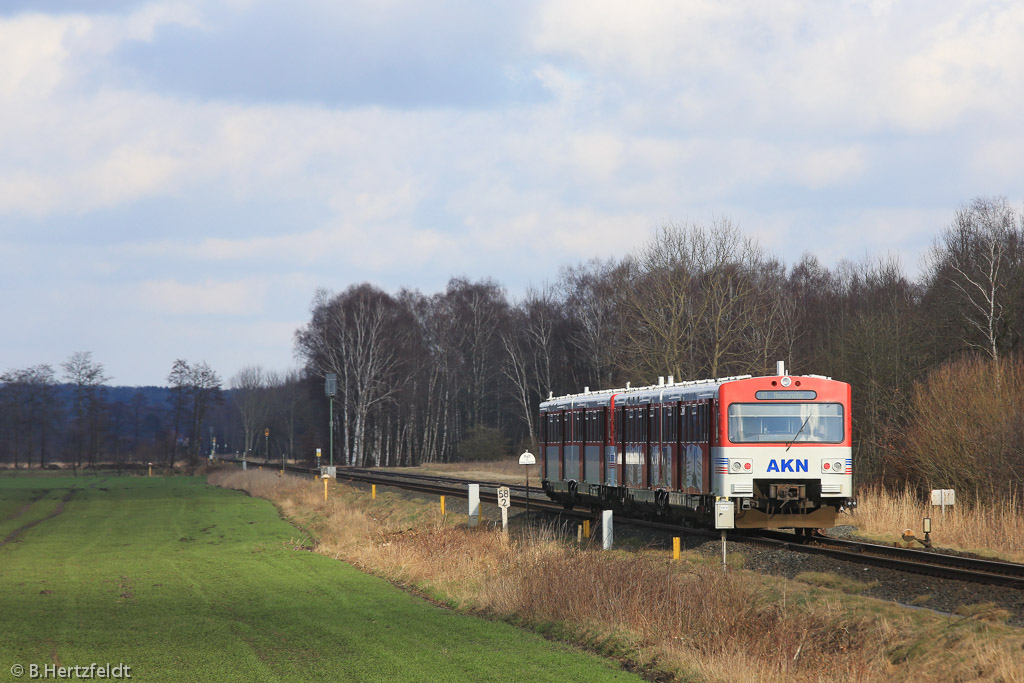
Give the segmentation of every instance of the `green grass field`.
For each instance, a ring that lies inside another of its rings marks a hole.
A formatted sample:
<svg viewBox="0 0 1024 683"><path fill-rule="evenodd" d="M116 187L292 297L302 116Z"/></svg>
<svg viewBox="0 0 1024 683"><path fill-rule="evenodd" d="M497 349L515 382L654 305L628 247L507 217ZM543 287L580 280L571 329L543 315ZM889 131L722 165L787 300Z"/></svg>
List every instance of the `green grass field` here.
<svg viewBox="0 0 1024 683"><path fill-rule="evenodd" d="M307 539L279 516L271 503L207 485L203 478L60 478L0 477L0 680L13 680L10 667L53 664L66 667L124 663L131 666L132 680L203 681L411 680L434 681L584 681L637 679L608 663L500 622L482 620L441 609L342 563L302 549Z"/></svg>

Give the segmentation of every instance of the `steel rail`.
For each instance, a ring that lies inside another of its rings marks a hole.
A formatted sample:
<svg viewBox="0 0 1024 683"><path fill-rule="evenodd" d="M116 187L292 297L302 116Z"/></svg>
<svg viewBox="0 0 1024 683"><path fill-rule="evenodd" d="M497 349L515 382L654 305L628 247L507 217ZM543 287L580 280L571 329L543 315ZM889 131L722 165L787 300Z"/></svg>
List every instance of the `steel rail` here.
<svg viewBox="0 0 1024 683"><path fill-rule="evenodd" d="M916 574L1024 590L1024 565L846 540L817 535L808 540L794 534L764 530L748 534L729 532L728 540L881 567ZM414 491L468 498L467 483L479 483L482 490L506 486L515 491L511 497L511 503L517 507L526 506L526 487L434 475L390 472L368 469L338 467L337 476L348 480L387 485ZM654 521L616 516L619 523L678 534L718 538L719 532ZM530 487L529 503L531 508L578 519L594 519L594 514L588 511L567 510L561 505L547 500L542 489ZM285 466L283 470L311 474L318 472L315 468ZM261 463L276 468L272 463Z"/></svg>

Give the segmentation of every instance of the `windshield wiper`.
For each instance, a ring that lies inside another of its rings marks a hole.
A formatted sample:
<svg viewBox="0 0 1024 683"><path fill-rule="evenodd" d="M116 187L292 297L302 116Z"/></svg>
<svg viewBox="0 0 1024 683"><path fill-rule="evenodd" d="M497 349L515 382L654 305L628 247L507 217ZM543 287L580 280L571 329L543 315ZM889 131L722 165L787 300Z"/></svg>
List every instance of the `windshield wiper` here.
<svg viewBox="0 0 1024 683"><path fill-rule="evenodd" d="M792 440L788 442L785 449L787 452L796 440L801 432L803 431L807 424L811 416L812 415L808 415L804 421L800 428L794 436Z"/></svg>

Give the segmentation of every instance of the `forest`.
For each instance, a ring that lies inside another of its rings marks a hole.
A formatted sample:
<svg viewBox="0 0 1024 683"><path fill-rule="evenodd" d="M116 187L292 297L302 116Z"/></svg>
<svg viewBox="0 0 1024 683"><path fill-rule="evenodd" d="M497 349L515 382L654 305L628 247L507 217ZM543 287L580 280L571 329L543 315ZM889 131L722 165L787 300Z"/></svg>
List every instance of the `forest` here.
<svg viewBox="0 0 1024 683"><path fill-rule="evenodd" d="M6 371L0 379L0 463L40 466L56 461L85 465L102 461L196 462L212 451L308 461L318 447L328 459L329 412L334 411L334 463L377 466L492 458L533 448L538 403L550 395L652 383L669 374L678 380L772 373L781 359L792 374L823 374L852 384L856 482L944 487L983 499L1015 497L1024 478L1024 215L1001 197L979 197L960 207L936 235L914 278L895 258L883 256L826 267L811 253L787 265L725 217L706 224L664 224L632 254L569 265L513 300L499 281L452 278L443 292L428 294L410 288L390 293L368 283L314 293L307 323L294 333L298 368L282 372L248 366L228 379L228 389L207 365L179 360L168 375L168 387L151 396L123 391L114 401L101 364L82 351L63 364L61 377L48 365ZM328 372L337 375L337 395L329 402L323 387Z"/></svg>

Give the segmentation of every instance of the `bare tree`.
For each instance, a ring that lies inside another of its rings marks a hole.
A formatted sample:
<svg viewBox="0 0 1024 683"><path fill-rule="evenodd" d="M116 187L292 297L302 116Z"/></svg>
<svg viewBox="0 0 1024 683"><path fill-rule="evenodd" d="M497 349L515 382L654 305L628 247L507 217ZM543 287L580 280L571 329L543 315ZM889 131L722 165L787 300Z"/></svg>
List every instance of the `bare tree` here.
<svg viewBox="0 0 1024 683"><path fill-rule="evenodd" d="M104 383L110 379L105 373L105 367L100 363L93 361L91 352L76 352L62 364L65 380L73 386L71 406L71 443L75 453L74 468L76 472L81 467L84 452L88 465L92 466L96 464L102 440L102 419L104 404L102 391Z"/></svg>
<svg viewBox="0 0 1024 683"><path fill-rule="evenodd" d="M191 366L188 373L188 387L191 406L191 414L189 438L189 471L194 473L204 449L203 429L208 411L213 404L222 401L222 390L219 376L204 360Z"/></svg>
<svg viewBox="0 0 1024 683"><path fill-rule="evenodd" d="M171 441L165 453L165 466L174 467L177 459L179 445L187 433L187 426L183 425L187 414L189 395L188 391L190 368L188 362L182 359L176 359L169 374L167 379L170 389L171 416L172 430Z"/></svg>
<svg viewBox="0 0 1024 683"><path fill-rule="evenodd" d="M186 445L187 466L190 472L194 472L198 466L200 456L204 449L203 429L210 408L223 400L219 375L204 361L192 364L182 359L176 359L168 378L171 390L171 399L173 430L173 441L168 455L169 465L174 466L179 445L183 440Z"/></svg>
<svg viewBox="0 0 1024 683"><path fill-rule="evenodd" d="M678 377L717 376L751 371L762 367L765 355L764 333L770 316L778 314L777 308L767 304L759 294L766 265L762 250L726 219L719 219L708 228L694 224L687 226L666 225L661 227L646 246L623 262L623 283L616 289L620 331L619 363L634 377L651 379L664 373Z"/></svg>
<svg viewBox="0 0 1024 683"><path fill-rule="evenodd" d="M302 385L303 376L301 371L297 369L292 369L282 373L267 373L267 385L269 389L272 411L283 429L286 450L290 458L295 458L296 442L296 430L301 411L304 406L306 396Z"/></svg>
<svg viewBox="0 0 1024 683"><path fill-rule="evenodd" d="M574 351L575 360L572 364L578 366L581 377L575 382L596 387L610 387L616 383L616 349L621 347L622 330L618 323L616 305L616 292L621 283L623 268L612 260L606 261L592 260L585 265L563 268L560 280L569 330L566 341ZM541 387L541 395L545 396L544 389L553 390L554 386Z"/></svg>
<svg viewBox="0 0 1024 683"><path fill-rule="evenodd" d="M324 291L315 298L313 321L296 334L297 351L305 360L310 371L321 377L333 371L338 377L346 462L351 465L366 463L369 454L367 437L371 411L391 400L402 388L407 375L396 371L405 359L400 351L409 331L409 321L403 321L403 308L384 292L365 284L351 288L341 295L330 297ZM373 457L377 461L381 455L377 453Z"/></svg>
<svg viewBox="0 0 1024 683"><path fill-rule="evenodd" d="M1018 335L1009 316L1016 306L1022 293L1024 262L1024 217L1018 216L1003 197L986 198L981 197L957 211L953 222L935 242L928 257L930 285L937 293L945 291L950 295L937 297L945 307L952 303L953 311L964 328L963 343L968 347L983 351L992 361L998 361L1002 352L1016 344Z"/></svg>
<svg viewBox="0 0 1024 683"><path fill-rule="evenodd" d="M237 408L241 419L244 445L243 453L247 455L252 453L259 435L266 424L269 411L269 381L268 374L261 367L249 365L244 367L230 379L233 391L233 403Z"/></svg>
<svg viewBox="0 0 1024 683"><path fill-rule="evenodd" d="M34 454L38 452L39 468L44 467L51 450L51 440L60 415L60 407L57 395L57 385L52 367L46 363L22 369L10 370L0 375L0 406L11 429L6 430L12 452L14 468L19 467L23 455L27 468Z"/></svg>

